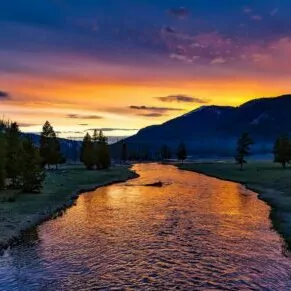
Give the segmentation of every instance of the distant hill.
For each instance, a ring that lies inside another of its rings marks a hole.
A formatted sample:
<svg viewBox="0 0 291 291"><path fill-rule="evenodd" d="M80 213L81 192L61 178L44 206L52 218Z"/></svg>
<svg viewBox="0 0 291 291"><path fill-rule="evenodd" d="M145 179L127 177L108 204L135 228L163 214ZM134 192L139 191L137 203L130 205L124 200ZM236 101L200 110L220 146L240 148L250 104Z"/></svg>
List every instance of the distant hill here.
<svg viewBox="0 0 291 291"><path fill-rule="evenodd" d="M61 147L61 151L68 161L79 161L79 156L81 145L81 141L70 140L68 139L59 138L60 145ZM39 146L40 142L40 135L31 133L23 133L23 135L30 138L36 146Z"/></svg>
<svg viewBox="0 0 291 291"><path fill-rule="evenodd" d="M233 156L237 138L245 131L249 132L256 144L253 149L255 153L260 154L270 153L275 139L282 134L291 134L291 95L285 95L273 98L262 98L253 100L243 104L239 107L221 106L203 106L188 113L159 125L150 126L140 130L137 134L124 140L131 151L142 151L146 150L150 151L151 155L158 151L163 144L167 144L174 152L181 141L185 142L190 155L197 157L210 157ZM119 142L111 146L113 156L118 156L120 152L121 143Z"/></svg>

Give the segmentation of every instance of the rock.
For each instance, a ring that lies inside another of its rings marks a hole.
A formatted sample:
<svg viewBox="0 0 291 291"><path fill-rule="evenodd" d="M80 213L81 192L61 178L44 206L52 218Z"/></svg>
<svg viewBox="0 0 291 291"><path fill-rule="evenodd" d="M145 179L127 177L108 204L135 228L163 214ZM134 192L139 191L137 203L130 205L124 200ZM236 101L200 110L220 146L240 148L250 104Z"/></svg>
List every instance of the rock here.
<svg viewBox="0 0 291 291"><path fill-rule="evenodd" d="M145 186L152 187L162 187L163 185L164 184L160 181L158 182L147 184L143 185Z"/></svg>

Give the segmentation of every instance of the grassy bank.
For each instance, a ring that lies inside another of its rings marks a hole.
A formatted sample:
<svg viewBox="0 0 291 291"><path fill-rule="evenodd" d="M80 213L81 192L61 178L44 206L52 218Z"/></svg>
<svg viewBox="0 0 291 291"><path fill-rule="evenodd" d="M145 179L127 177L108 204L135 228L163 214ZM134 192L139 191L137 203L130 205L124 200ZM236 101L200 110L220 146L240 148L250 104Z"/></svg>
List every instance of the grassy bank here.
<svg viewBox="0 0 291 291"><path fill-rule="evenodd" d="M82 167L76 166L70 168L48 172L45 181L43 190L41 194L17 194L12 191L0 191L0 223L0 249L16 242L21 237L21 233L26 230L55 215L73 204L75 200L81 192L89 191L101 186L123 181L138 176L126 166L117 166L105 171L87 171ZM11 200L15 202L2 202Z"/></svg>
<svg viewBox="0 0 291 291"><path fill-rule="evenodd" d="M182 165L178 167L185 170L193 171L226 180L237 182L243 184L260 195L258 197L268 203L271 207L270 217L273 223L274 228L283 236L288 245L289 249L291 249L291 169L289 168L283 170L281 166L270 162L250 162L246 167L244 171L240 171L234 163L194 163Z"/></svg>

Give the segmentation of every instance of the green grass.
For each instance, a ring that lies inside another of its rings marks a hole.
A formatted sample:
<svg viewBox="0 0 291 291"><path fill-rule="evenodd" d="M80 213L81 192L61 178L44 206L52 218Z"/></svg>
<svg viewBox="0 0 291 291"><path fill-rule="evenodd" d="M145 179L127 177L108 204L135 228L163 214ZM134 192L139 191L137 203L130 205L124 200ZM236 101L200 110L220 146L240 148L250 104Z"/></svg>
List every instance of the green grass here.
<svg viewBox="0 0 291 291"><path fill-rule="evenodd" d="M136 176L127 166L117 166L105 171L87 171L82 167L76 166L71 168L55 171L48 172L44 183L43 192L39 194L23 194L10 191L1 191L0 194L0 224L0 245L5 246L10 242L19 237L22 231L34 226L60 209L68 207L73 202L72 198L74 192L83 189L92 189L96 187L109 184L115 182L123 181ZM7 202L11 197L15 197L15 202Z"/></svg>
<svg viewBox="0 0 291 291"><path fill-rule="evenodd" d="M291 248L291 168L282 169L281 165L268 162L249 162L243 171L239 170L237 165L233 163L195 163L180 165L178 167L184 170L193 171L222 179L241 183L258 193L260 198L268 203L271 207L270 217L273 223L274 228L281 234L287 243L290 250Z"/></svg>

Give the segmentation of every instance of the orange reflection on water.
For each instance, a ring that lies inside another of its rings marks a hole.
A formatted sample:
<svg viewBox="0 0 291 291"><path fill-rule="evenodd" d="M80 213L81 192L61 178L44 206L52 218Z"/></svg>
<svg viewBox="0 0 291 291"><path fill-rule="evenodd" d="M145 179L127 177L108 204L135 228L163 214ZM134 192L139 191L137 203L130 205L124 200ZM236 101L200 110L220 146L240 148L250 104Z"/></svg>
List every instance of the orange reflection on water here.
<svg viewBox="0 0 291 291"><path fill-rule="evenodd" d="M268 218L269 207L255 197L254 193L237 184L218 180L194 173L179 170L171 166L151 164L134 165L134 169L141 177L124 183L98 189L80 196L76 207L69 209L66 215L43 226L41 233L50 237L41 244L42 255L52 263L59 258L57 253L46 251L55 246L64 257L69 252L70 256L65 258L76 268L82 269L85 265L89 268L88 279L95 286L126 286L130 288L136 288L147 285L158 289L169 290L177 286L188 288L196 284L207 284L204 286L215 286L220 290L237 290L252 287L268 288L272 290L281 286L283 291L288 280L289 261L282 259L280 237L270 229L271 225ZM158 181L164 182L164 187L144 187L143 184ZM281 280L274 281L274 272L281 273ZM84 281L84 273L80 278ZM92 274L99 274L95 278Z"/></svg>

